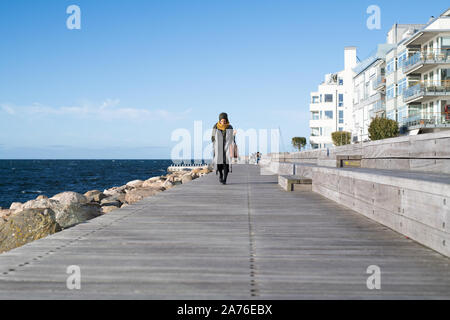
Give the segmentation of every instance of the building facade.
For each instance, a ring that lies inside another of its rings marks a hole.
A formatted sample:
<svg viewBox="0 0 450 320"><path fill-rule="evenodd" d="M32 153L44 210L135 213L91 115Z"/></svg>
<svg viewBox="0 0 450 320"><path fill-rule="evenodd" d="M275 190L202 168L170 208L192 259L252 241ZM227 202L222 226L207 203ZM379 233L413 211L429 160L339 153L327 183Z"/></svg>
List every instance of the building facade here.
<svg viewBox="0 0 450 320"><path fill-rule="evenodd" d="M325 148L333 145L331 133L335 131L350 131L352 135L352 144L369 140L368 129L371 121L376 117L384 117L398 122L401 134L416 134L450 129L450 8L436 18L432 17L427 24L395 24L387 34L386 43L378 45L375 51L366 59L357 63L356 47L345 47L345 69L337 73L326 75L325 80L311 96L310 111L311 115L310 126L311 131L310 142L312 148Z"/></svg>
<svg viewBox="0 0 450 320"><path fill-rule="evenodd" d="M353 77L353 69L356 65L356 47L346 47L344 53L344 70L333 74L327 74L323 83L318 86L318 91L311 92L310 99L310 131L311 129L310 140L311 148L315 149L331 147L333 144L331 136L332 132L339 131L351 131L352 125L352 101L353 87L352 83Z"/></svg>

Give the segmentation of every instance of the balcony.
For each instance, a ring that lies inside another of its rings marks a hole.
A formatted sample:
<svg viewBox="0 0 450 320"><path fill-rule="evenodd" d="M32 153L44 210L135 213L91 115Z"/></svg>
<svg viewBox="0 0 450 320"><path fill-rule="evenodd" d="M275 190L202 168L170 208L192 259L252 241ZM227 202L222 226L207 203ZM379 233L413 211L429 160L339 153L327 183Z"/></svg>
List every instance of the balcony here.
<svg viewBox="0 0 450 320"><path fill-rule="evenodd" d="M402 119L401 123L411 130L415 129L424 128L446 128L446 127L450 128L450 112L446 113L418 113L414 115L410 115L409 117Z"/></svg>
<svg viewBox="0 0 450 320"><path fill-rule="evenodd" d="M450 65L450 49L437 49L439 50L425 51L419 51L417 52L403 63L403 72L407 75L414 72L417 73L422 73L427 71L431 69L437 65L446 64Z"/></svg>
<svg viewBox="0 0 450 320"><path fill-rule="evenodd" d="M372 112L375 113L384 112L386 110L386 106L385 101L381 100L378 100L374 105L372 109Z"/></svg>
<svg viewBox="0 0 450 320"><path fill-rule="evenodd" d="M420 82L412 86L407 88L403 93L403 98L405 103L420 102L428 99L426 98L432 98L441 97L446 98L450 97L450 80L444 81L430 81Z"/></svg>
<svg viewBox="0 0 450 320"><path fill-rule="evenodd" d="M385 88L386 84L386 80L385 75L378 75L378 77L373 81L372 86L373 90L380 90L384 88Z"/></svg>

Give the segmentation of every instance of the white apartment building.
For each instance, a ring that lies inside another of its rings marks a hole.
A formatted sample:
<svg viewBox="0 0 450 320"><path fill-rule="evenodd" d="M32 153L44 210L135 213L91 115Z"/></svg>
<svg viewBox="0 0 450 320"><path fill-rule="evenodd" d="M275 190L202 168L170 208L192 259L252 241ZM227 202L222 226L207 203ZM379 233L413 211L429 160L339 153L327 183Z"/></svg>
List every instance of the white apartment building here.
<svg viewBox="0 0 450 320"><path fill-rule="evenodd" d="M384 61L374 62L371 67L375 67L378 62L377 78L372 81L372 88L380 94L381 99L364 111L364 119L359 109L361 103L357 101L355 94L353 135L358 137L355 141L368 140L368 132L364 130L375 116L380 116L395 120L399 123L400 133L405 134L414 134L445 129L450 129L450 117L447 112L450 108L450 9L437 18L433 18L426 24L395 24L388 33L387 38L386 48L392 47L385 53ZM359 69L366 68L361 62L356 69L356 76L354 80L355 92L361 91ZM369 91L369 96L374 93Z"/></svg>
<svg viewBox="0 0 450 320"><path fill-rule="evenodd" d="M310 124L311 132L310 142L312 148L323 148L332 146L331 133L335 131L352 131L352 143L369 140L368 128L372 119L378 116L396 120L399 124L401 134L416 134L450 129L450 8L436 18L432 17L427 24L395 24L388 33L386 43L378 45L375 51L366 60L356 63L356 47L345 48L345 69L337 73L326 75L325 82L321 84L316 92L312 92L310 108L311 116Z"/></svg>
<svg viewBox="0 0 450 320"><path fill-rule="evenodd" d="M353 70L355 74L353 80L353 110L352 115L353 119L352 136L352 142L357 142L369 140L368 129L371 121L375 116L385 117L385 67L386 53L395 46L392 44L382 44L378 46L377 50L366 59L358 64Z"/></svg>
<svg viewBox="0 0 450 320"><path fill-rule="evenodd" d="M404 104L404 112L397 111L397 117L402 123L406 132L429 132L450 129L450 9L436 18L432 18L427 25L405 40L402 45L405 51L405 60L401 65L402 72L405 76L408 87L402 93Z"/></svg>
<svg viewBox="0 0 450 320"><path fill-rule="evenodd" d="M311 147L314 149L331 147L333 145L331 133L337 131L351 131L352 125L352 113L353 107L352 102L353 86L352 82L353 78L353 69L356 65L356 47L346 47L344 53L344 70L333 74L327 74L323 83L319 85L317 91L311 92L310 111L311 115L310 126L311 131L310 140Z"/></svg>

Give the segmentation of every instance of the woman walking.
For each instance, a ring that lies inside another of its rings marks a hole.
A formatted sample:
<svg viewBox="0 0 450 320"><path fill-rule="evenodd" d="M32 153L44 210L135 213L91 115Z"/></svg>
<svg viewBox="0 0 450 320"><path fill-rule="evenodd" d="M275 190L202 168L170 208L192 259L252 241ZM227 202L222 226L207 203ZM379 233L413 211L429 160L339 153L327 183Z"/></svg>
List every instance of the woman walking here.
<svg viewBox="0 0 450 320"><path fill-rule="evenodd" d="M219 121L214 125L212 133L212 140L214 147L214 158L213 163L215 167L216 175L219 171L220 175L219 180L221 184L226 184L227 177L230 170L230 166L234 151L234 147L235 139L234 132L233 128L229 122L227 113L221 113L219 116Z"/></svg>

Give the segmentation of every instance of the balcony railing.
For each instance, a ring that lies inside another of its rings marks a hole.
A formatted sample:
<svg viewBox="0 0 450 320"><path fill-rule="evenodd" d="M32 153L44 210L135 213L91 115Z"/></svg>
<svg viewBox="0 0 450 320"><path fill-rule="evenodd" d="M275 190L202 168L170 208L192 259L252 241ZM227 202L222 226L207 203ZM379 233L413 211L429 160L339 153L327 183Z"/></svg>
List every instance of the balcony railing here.
<svg viewBox="0 0 450 320"><path fill-rule="evenodd" d="M446 63L450 63L450 49L435 49L437 50L425 51L419 51L405 61L403 63L403 72L405 73L409 71L419 65L424 64L433 64Z"/></svg>
<svg viewBox="0 0 450 320"><path fill-rule="evenodd" d="M381 100L377 101L373 106L372 111L374 113L386 110L386 106L385 101Z"/></svg>
<svg viewBox="0 0 450 320"><path fill-rule="evenodd" d="M408 116L410 117L405 117L398 122L400 122L407 127L427 127L425 126L434 127L440 127L438 126L446 127L450 127L450 112L445 113L439 112L437 113L433 112L428 113L419 113Z"/></svg>
<svg viewBox="0 0 450 320"><path fill-rule="evenodd" d="M450 95L450 80L443 81L423 81L409 87L403 91L403 97L405 102L407 102L418 97L427 96L433 96Z"/></svg>
<svg viewBox="0 0 450 320"><path fill-rule="evenodd" d="M386 80L385 75L378 75L378 77L377 78L373 80L372 86L373 90L376 90L382 88L386 85Z"/></svg>

